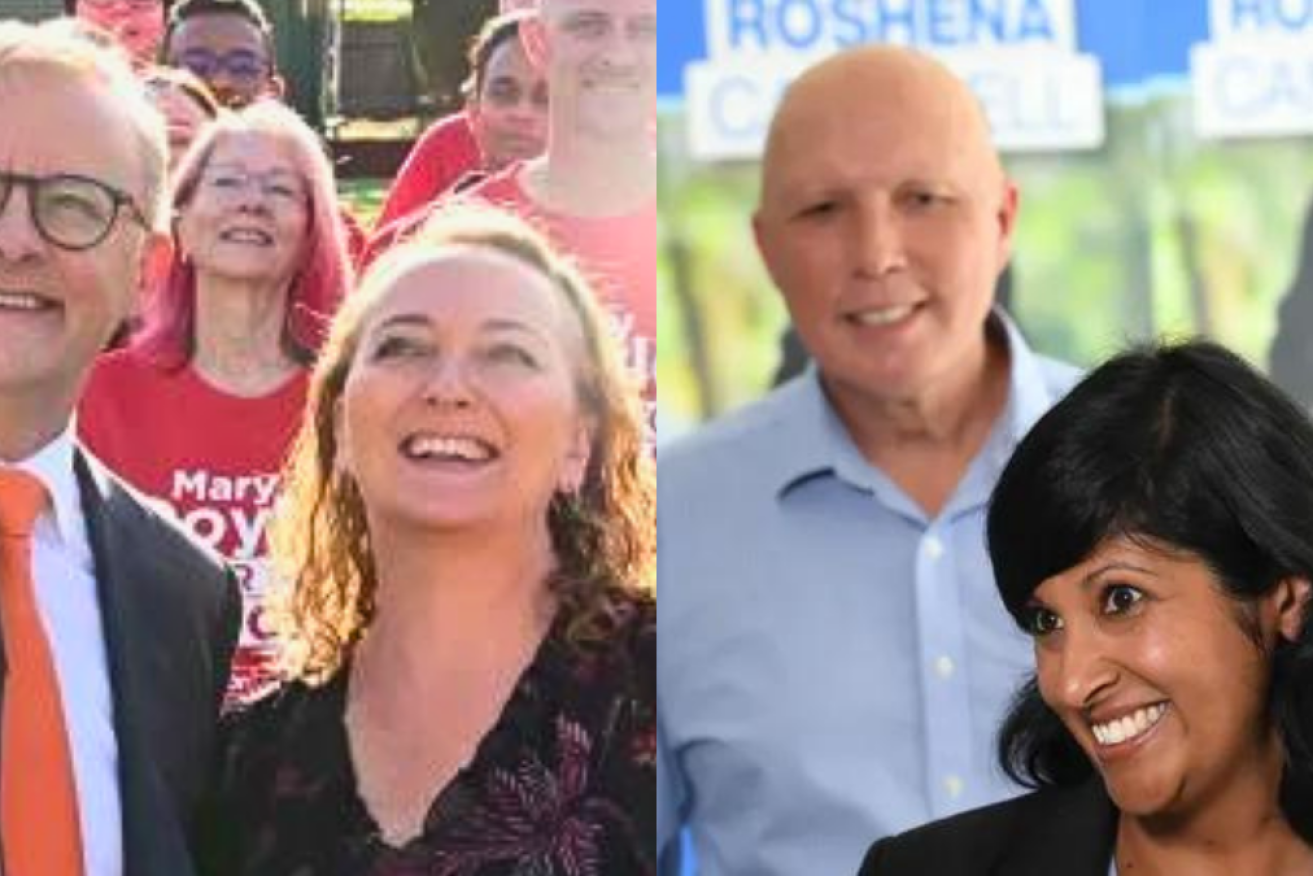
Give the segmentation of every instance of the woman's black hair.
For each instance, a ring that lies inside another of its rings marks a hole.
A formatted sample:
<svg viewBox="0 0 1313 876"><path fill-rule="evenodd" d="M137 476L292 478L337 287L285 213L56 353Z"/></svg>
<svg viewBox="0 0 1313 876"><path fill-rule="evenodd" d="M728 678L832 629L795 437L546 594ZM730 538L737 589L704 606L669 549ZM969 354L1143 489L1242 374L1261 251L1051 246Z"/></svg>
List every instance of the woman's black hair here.
<svg viewBox="0 0 1313 876"><path fill-rule="evenodd" d="M1284 579L1313 579L1313 425L1300 407L1235 354L1210 341L1144 346L1120 354L1093 371L1039 421L1019 445L996 486L988 513L988 544L999 592L1008 610L1023 628L1027 604L1039 583L1080 563L1108 538L1123 536L1190 554L1208 565L1229 597L1244 605L1267 593ZM1295 642L1282 640L1274 650L1269 710L1286 751L1281 804L1286 816L1306 840L1313 841L1313 625L1305 624ZM1029 787L1076 785L1092 775L1093 766L1054 712L1043 702L1033 677L1017 694L998 736L998 756L1007 775Z"/></svg>

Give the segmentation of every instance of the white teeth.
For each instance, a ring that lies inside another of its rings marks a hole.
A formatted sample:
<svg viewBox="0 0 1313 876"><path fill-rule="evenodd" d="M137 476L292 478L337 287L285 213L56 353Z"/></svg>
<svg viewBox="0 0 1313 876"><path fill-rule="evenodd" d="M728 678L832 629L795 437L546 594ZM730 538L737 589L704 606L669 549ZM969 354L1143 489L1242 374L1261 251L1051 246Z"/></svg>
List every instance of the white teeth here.
<svg viewBox="0 0 1313 876"><path fill-rule="evenodd" d="M20 293L0 293L0 308L33 311L41 310L47 306L47 301L35 295Z"/></svg>
<svg viewBox="0 0 1313 876"><path fill-rule="evenodd" d="M267 233L253 229L233 229L223 233L222 238L231 242L244 243L251 243L265 245L271 243L271 237Z"/></svg>
<svg viewBox="0 0 1313 876"><path fill-rule="evenodd" d="M1115 745L1138 737L1155 725L1161 719L1167 708L1165 702L1138 709L1132 714L1100 724L1091 724L1091 730L1097 741L1102 745Z"/></svg>
<svg viewBox="0 0 1313 876"><path fill-rule="evenodd" d="M885 326L903 320L916 309L916 304L905 304L867 310L855 314L853 318L859 323L870 326Z"/></svg>
<svg viewBox="0 0 1313 876"><path fill-rule="evenodd" d="M491 458L492 452L487 444L474 438L463 437L417 436L407 442L407 450L411 455L424 458L437 457L476 462L486 461Z"/></svg>

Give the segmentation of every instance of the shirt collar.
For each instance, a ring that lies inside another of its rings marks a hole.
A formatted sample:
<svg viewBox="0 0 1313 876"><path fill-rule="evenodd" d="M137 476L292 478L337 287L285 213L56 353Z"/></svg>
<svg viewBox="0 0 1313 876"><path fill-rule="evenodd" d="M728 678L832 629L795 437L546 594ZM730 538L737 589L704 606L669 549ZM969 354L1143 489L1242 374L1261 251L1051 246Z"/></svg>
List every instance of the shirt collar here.
<svg viewBox="0 0 1313 876"><path fill-rule="evenodd" d="M779 389L774 403L783 409L774 433L777 437L774 470L780 496L814 476L832 473L859 487L875 490L886 479L863 456L825 394L814 359L799 377ZM1009 399L994 430L1006 453L1010 452L1052 402L1039 358L1030 348L1012 319L1001 307L995 305L988 318L985 330L995 337L1001 336L1009 352Z"/></svg>
<svg viewBox="0 0 1313 876"><path fill-rule="evenodd" d="M762 431L768 438L761 461L762 471L780 494L786 493L797 484L814 476L831 472L835 469L837 458L845 456L845 446L856 450L825 395L815 361L810 361L801 375L779 387L766 401L762 413L767 421Z"/></svg>
<svg viewBox="0 0 1313 876"><path fill-rule="evenodd" d="M1012 318L1000 307L996 306L991 314L991 325L1002 329L1010 355L1009 396L1003 419L1010 451L1053 404L1055 399L1039 357L1029 346Z"/></svg>
<svg viewBox="0 0 1313 876"><path fill-rule="evenodd" d="M81 510L80 493L74 469L74 426L71 422L62 432L32 455L13 464L17 468L37 477L45 487L51 499L54 529L59 541L68 546L78 545L81 541ZM51 511L43 511L38 523L49 515Z"/></svg>

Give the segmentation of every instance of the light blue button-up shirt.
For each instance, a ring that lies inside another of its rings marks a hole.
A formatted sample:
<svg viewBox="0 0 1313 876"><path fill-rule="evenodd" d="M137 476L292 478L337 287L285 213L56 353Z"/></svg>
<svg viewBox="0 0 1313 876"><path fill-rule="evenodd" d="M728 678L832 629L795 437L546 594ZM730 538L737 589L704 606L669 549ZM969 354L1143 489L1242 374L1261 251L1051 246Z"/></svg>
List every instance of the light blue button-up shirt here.
<svg viewBox="0 0 1313 876"><path fill-rule="evenodd" d="M815 368L761 400L659 451L658 847L669 864L682 825L690 830L702 876L842 876L856 872L867 847L877 837L1018 793L995 764L994 736L1013 692L1033 668L1031 644L1016 628L996 594L982 532L991 486L1021 436L1077 379L1076 369L1032 354L1012 323L999 312L1010 350L1010 391L1005 409L943 510L932 520L887 476L863 458L825 398Z"/></svg>

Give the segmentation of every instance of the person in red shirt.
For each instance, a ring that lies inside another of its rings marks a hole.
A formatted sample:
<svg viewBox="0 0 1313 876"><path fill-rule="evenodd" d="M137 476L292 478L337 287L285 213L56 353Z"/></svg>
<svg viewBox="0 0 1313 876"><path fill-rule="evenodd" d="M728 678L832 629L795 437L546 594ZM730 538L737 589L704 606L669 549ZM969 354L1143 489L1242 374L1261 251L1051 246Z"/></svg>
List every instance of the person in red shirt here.
<svg viewBox="0 0 1313 876"><path fill-rule="evenodd" d="M548 144L543 156L512 166L474 187L468 194L517 212L545 231L560 250L574 258L617 318L618 327L626 336L630 366L645 379L649 403L655 401L656 267L656 158L652 134L656 95L656 0L542 0L537 25L542 31L549 93ZM366 264L397 240L413 232L442 202L383 227L370 243L361 262Z"/></svg>
<svg viewBox="0 0 1313 876"><path fill-rule="evenodd" d="M532 10L503 14L487 20L470 49L471 76L464 87L467 97L465 110L440 119L421 136L398 172L375 226L377 230L431 203L474 174L495 172L514 162L538 156L545 146L548 91L544 78L527 57L522 36L528 29L525 23L535 18Z"/></svg>
<svg viewBox="0 0 1313 876"><path fill-rule="evenodd" d="M354 281L338 217L332 170L313 131L290 109L267 100L219 118L203 132L181 165L173 193L177 256L164 283L147 299L144 326L127 347L102 356L92 373L79 409L79 437L108 467L143 492L166 501L189 530L225 556L241 577L248 608L229 695L238 701L258 692L270 669L273 652L260 601L268 585L264 529L270 513L282 463L302 415L309 369L328 319Z"/></svg>

